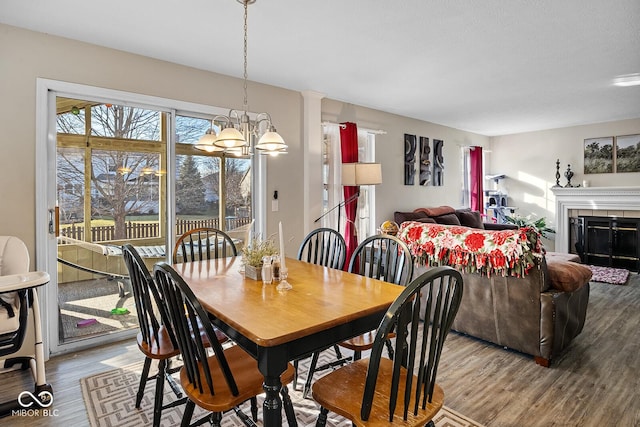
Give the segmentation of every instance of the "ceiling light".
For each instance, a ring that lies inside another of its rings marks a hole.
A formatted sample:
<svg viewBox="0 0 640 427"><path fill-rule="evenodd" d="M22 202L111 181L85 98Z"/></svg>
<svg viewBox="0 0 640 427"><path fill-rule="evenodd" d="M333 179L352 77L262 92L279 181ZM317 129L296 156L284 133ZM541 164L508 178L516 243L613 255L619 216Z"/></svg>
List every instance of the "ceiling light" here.
<svg viewBox="0 0 640 427"><path fill-rule="evenodd" d="M214 130L211 128L204 134L194 146L197 150L205 151L210 153L215 152L220 152L225 150L215 145L215 143L217 138Z"/></svg>
<svg viewBox="0 0 640 427"><path fill-rule="evenodd" d="M635 74L622 75L617 77L613 79L613 84L617 86L623 86L621 87L640 85L640 73L633 73Z"/></svg>
<svg viewBox="0 0 640 427"><path fill-rule="evenodd" d="M203 136L195 146L197 149L209 152L220 151L236 156L251 156L251 136L259 137L260 132L260 122L267 121L267 130L261 137L255 148L265 154L286 152L287 146L282 138L276 131L271 120L271 116L267 113L259 113L252 127L248 114L248 104L247 85L248 79L247 62L248 5L253 4L257 0L236 0L244 6L244 44L243 87L244 93L243 110L240 116L236 110L231 110L228 116L217 116L212 122L220 118L227 123L215 138L207 135ZM231 117L235 115L235 122Z"/></svg>

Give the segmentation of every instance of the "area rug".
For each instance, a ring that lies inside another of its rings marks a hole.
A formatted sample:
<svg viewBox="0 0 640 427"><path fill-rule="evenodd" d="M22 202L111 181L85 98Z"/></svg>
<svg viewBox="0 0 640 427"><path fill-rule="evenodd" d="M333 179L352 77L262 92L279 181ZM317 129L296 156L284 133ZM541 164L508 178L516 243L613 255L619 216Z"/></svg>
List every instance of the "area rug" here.
<svg viewBox="0 0 640 427"><path fill-rule="evenodd" d="M109 426L128 427L148 426L152 424L153 414L153 401L155 381L148 382L140 410L134 407L136 393L139 382L139 374L142 369L142 362L130 365L81 379L81 388L91 427L105 427ZM318 406L312 399L304 399L301 392L293 390L292 384L288 386L294 406L299 427L314 426L319 412ZM437 427L482 427L482 425L445 406L437 415L434 421ZM161 426L178 426L181 422L183 406L163 410ZM239 427L243 425L235 413L228 413L223 416L222 427ZM330 413L327 425L335 427L350 427L351 423L338 415ZM307 369L308 360L300 364L300 386L305 382L302 375ZM168 386L163 401L167 403L176 399ZM258 397L259 411L258 425L262 425L262 397ZM204 413L197 408L192 420L198 419ZM250 408L248 403L242 406L244 413L250 416ZM329 355L320 357L328 360ZM283 420L287 419L283 412Z"/></svg>
<svg viewBox="0 0 640 427"><path fill-rule="evenodd" d="M626 283L628 279L629 275L629 271L625 269L606 267L590 265L588 266L592 271L593 275L591 281L622 285Z"/></svg>

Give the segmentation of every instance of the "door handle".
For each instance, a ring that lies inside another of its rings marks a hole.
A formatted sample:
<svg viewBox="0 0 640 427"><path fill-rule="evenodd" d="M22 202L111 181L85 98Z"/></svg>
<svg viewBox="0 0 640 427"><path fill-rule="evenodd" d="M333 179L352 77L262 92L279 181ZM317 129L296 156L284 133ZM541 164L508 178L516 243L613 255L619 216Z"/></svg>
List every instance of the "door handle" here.
<svg viewBox="0 0 640 427"><path fill-rule="evenodd" d="M59 237L59 208L57 205L55 208L51 209L48 210L49 214L49 224L48 222L49 230L49 234L53 234L57 237Z"/></svg>

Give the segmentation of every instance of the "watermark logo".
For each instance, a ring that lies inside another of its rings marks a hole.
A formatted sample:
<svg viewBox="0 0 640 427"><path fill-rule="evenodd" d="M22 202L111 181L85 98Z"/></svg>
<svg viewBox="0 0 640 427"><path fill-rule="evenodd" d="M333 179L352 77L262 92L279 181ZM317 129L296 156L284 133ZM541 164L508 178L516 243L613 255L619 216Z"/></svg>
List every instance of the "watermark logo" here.
<svg viewBox="0 0 640 427"><path fill-rule="evenodd" d="M16 416L39 417L43 416L45 417L58 416L58 409L49 409L53 403L53 394L47 390L42 390L35 395L28 391L21 392L18 396L17 402L22 409L12 410L12 415Z"/></svg>

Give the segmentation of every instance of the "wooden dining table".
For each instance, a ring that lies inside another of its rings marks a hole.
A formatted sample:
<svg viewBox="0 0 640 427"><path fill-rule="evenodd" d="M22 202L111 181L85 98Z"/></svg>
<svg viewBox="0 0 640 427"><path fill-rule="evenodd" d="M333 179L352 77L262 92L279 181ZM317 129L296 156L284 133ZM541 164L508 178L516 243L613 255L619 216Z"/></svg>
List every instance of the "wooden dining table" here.
<svg viewBox="0 0 640 427"><path fill-rule="evenodd" d="M258 361L259 370L264 376L265 399L263 405L263 422L265 426L281 427L282 423L280 391L281 387L280 375L286 370L288 362L326 348L334 344L377 328L385 312L404 288L390 283L289 258L285 260L288 271L288 281L293 288L286 291L277 291L277 282L267 285L244 276L241 271L242 262L240 256L176 264L172 265L189 286L202 305L212 316L212 322Z"/></svg>

